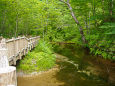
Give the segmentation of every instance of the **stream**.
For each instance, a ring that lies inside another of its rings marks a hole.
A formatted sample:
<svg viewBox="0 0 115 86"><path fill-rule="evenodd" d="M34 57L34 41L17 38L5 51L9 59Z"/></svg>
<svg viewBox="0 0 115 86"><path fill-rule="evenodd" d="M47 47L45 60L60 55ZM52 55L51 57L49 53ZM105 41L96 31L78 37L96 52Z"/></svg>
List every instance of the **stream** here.
<svg viewBox="0 0 115 86"><path fill-rule="evenodd" d="M60 45L54 45L55 49L54 49L56 57L56 64L53 68L43 72L27 75L20 75L17 71L18 79L18 86L115 86L115 63L108 60L105 60L99 57L89 54L89 50L81 47L77 45L73 44L62 44Z"/></svg>

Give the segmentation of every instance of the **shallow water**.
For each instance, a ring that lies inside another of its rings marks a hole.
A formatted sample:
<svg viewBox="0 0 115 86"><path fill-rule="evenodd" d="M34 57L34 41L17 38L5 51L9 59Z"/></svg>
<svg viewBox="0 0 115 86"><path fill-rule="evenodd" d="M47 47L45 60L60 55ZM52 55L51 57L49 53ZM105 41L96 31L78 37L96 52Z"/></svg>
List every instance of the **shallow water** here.
<svg viewBox="0 0 115 86"><path fill-rule="evenodd" d="M30 75L26 77L24 74L22 78L22 76L18 76L18 86L111 86L108 79L109 77L107 72L106 71L105 66L103 69L103 64L98 64L96 59L95 61L95 56L90 55L86 49L79 47L75 47L78 45L60 45L60 48L59 46L55 46L55 53L57 58L56 62L56 66L53 68L47 71L40 74L34 75Z"/></svg>

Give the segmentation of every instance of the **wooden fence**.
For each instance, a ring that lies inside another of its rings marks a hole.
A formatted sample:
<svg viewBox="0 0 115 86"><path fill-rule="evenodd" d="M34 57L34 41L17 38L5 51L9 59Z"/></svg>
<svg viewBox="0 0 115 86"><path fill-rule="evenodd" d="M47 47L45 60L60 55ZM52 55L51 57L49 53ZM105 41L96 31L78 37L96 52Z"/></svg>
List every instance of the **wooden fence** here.
<svg viewBox="0 0 115 86"><path fill-rule="evenodd" d="M29 38L23 37L14 38L6 40L6 49L9 49L7 50L7 54L8 60L10 65L16 65L16 61L23 58L21 57L27 54L29 50L33 49L38 43L38 41L40 38L40 36L38 36L36 37Z"/></svg>

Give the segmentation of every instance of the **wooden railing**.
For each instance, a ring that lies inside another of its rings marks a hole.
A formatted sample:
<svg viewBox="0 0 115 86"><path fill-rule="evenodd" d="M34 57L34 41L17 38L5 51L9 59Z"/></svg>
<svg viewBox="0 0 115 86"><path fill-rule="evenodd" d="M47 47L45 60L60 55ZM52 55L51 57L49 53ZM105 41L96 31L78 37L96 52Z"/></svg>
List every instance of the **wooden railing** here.
<svg viewBox="0 0 115 86"><path fill-rule="evenodd" d="M23 58L21 57L27 54L29 50L33 49L38 43L38 41L40 38L40 36L38 36L36 37L29 38L23 37L14 38L6 40L6 44L7 54L8 60L10 65L16 65L16 61Z"/></svg>

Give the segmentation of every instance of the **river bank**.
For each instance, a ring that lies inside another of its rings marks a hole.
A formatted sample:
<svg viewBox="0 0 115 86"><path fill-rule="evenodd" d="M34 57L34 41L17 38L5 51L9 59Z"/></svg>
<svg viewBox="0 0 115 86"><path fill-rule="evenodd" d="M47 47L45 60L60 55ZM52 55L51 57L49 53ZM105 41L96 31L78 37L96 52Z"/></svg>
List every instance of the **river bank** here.
<svg viewBox="0 0 115 86"><path fill-rule="evenodd" d="M68 45L64 46L62 45L60 49L59 45L57 50L55 47L56 62L56 66L53 68L48 70L48 71L36 73L34 74L35 73L28 75L18 76L18 86L26 86L24 85L31 86L38 86L36 85L43 86L93 86L114 86L114 70L115 64L110 61L104 60L100 58L99 57L96 61L95 57L87 53L87 51L82 48L76 48L76 47L72 45L73 46ZM109 68L108 70L106 69ZM62 51L63 49L63 53ZM108 71L109 69L109 73ZM91 83L92 81L92 85ZM110 84L111 83L113 84Z"/></svg>

